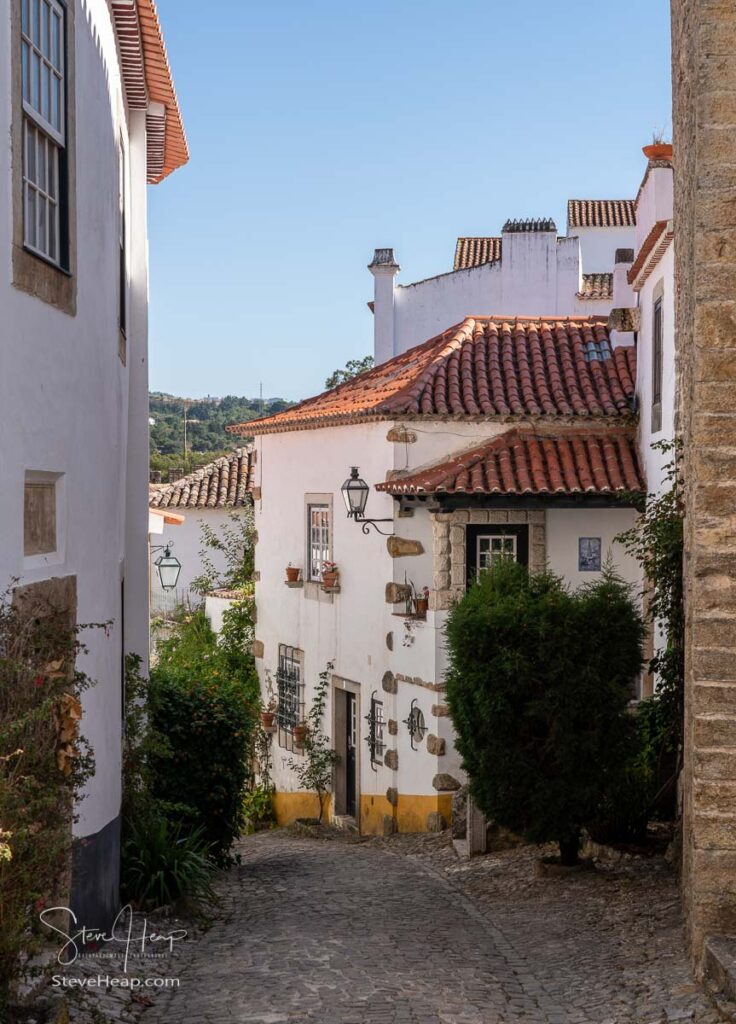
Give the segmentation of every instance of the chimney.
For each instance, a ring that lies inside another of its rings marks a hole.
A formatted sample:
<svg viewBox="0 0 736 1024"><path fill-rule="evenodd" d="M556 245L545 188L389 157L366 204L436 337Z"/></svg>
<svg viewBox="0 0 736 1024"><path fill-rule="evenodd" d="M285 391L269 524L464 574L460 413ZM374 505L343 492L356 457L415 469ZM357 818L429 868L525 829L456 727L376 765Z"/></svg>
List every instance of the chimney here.
<svg viewBox="0 0 736 1024"><path fill-rule="evenodd" d="M634 261L634 249L616 249L613 276L613 307L609 316L609 329L612 348L635 344L635 333L639 328L639 319L638 298L628 281L628 273Z"/></svg>
<svg viewBox="0 0 736 1024"><path fill-rule="evenodd" d="M394 252L392 248L375 249L373 260L367 267L374 276L374 358L376 366L392 358L395 354L394 293L394 278L401 268L394 258Z"/></svg>
<svg viewBox="0 0 736 1024"><path fill-rule="evenodd" d="M554 220L550 218L537 219L507 220L502 229L502 281L501 312L505 315L516 313L523 315L552 315L557 309L557 229Z"/></svg>

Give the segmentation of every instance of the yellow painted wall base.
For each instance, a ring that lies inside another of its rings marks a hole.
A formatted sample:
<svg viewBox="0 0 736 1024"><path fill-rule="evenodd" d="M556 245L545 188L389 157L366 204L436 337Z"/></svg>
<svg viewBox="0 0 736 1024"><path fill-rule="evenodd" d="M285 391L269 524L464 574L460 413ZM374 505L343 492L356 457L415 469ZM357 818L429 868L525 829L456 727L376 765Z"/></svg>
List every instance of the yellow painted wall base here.
<svg viewBox="0 0 736 1024"><path fill-rule="evenodd" d="M319 805L317 793L308 791L287 792L281 791L273 794L273 806L276 820L279 825L289 825L299 818L315 818L319 816ZM327 822L331 816L331 796L327 795L325 799L323 820Z"/></svg>
<svg viewBox="0 0 736 1024"><path fill-rule="evenodd" d="M399 794L396 808L383 795L361 796L360 805L360 831L364 834L383 834L388 831L386 819L391 819L394 823L392 827L395 831L406 833L427 831L427 819L430 813L436 812L442 815L446 827L450 825L451 818L452 794L422 795Z"/></svg>

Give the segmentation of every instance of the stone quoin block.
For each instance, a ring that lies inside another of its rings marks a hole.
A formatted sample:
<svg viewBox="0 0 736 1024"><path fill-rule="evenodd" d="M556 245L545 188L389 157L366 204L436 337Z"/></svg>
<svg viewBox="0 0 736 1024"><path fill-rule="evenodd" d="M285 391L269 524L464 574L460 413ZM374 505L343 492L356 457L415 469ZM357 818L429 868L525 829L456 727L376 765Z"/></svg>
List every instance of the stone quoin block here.
<svg viewBox="0 0 736 1024"><path fill-rule="evenodd" d="M428 814L426 820L426 831L432 833L438 833L443 831L447 827L446 822L443 816L440 812L434 811L429 813Z"/></svg>
<svg viewBox="0 0 736 1024"><path fill-rule="evenodd" d="M445 754L445 739L432 734L428 734L426 749L429 754L437 756L441 756Z"/></svg>
<svg viewBox="0 0 736 1024"><path fill-rule="evenodd" d="M386 646L389 651L393 651L394 642L393 631L387 633L386 638Z"/></svg>
<svg viewBox="0 0 736 1024"><path fill-rule="evenodd" d="M407 584L392 582L388 582L385 588L385 599L386 603L393 604L404 602L412 595L411 587Z"/></svg>
<svg viewBox="0 0 736 1024"><path fill-rule="evenodd" d="M384 673L382 680L382 687L385 693L396 694L398 691L398 683L393 673L389 670Z"/></svg>
<svg viewBox="0 0 736 1024"><path fill-rule="evenodd" d="M252 643L252 653L254 658L261 659L264 657L264 645L262 641L255 639Z"/></svg>
<svg viewBox="0 0 736 1024"><path fill-rule="evenodd" d="M399 759L397 751L392 749L385 752L384 761L385 766L394 771L398 770Z"/></svg>
<svg viewBox="0 0 736 1024"><path fill-rule="evenodd" d="M395 807L398 803L398 789L394 787L389 787L386 791L386 798L390 805Z"/></svg>
<svg viewBox="0 0 736 1024"><path fill-rule="evenodd" d="M261 500L262 492L261 487L252 487L250 492L252 497L253 501L257 501Z"/></svg>
<svg viewBox="0 0 736 1024"><path fill-rule="evenodd" d="M431 708L431 714L435 717L449 717L450 713L449 708L446 704L433 704Z"/></svg>
<svg viewBox="0 0 736 1024"><path fill-rule="evenodd" d="M637 308L622 308L624 307L611 310L608 321L608 329L626 333L638 332L641 328L641 322L640 310Z"/></svg>
<svg viewBox="0 0 736 1024"><path fill-rule="evenodd" d="M397 825L393 816L387 814L383 816L383 836L389 836L393 834L397 831Z"/></svg>
<svg viewBox="0 0 736 1024"><path fill-rule="evenodd" d="M409 430L403 426L393 426L388 432L386 436L386 440L392 442L397 443L414 444L417 440L417 435L413 431Z"/></svg>
<svg viewBox="0 0 736 1024"><path fill-rule="evenodd" d="M398 731L398 722L393 719L389 719L387 723L387 727L389 735L397 735Z"/></svg>
<svg viewBox="0 0 736 1024"><path fill-rule="evenodd" d="M455 778L449 774L445 773L439 773L434 776L432 782L433 788L440 792L451 792L460 788L460 782Z"/></svg>
<svg viewBox="0 0 736 1024"><path fill-rule="evenodd" d="M424 553L424 547L420 541L403 538L395 536L387 537L387 548L389 555L393 558L416 556Z"/></svg>

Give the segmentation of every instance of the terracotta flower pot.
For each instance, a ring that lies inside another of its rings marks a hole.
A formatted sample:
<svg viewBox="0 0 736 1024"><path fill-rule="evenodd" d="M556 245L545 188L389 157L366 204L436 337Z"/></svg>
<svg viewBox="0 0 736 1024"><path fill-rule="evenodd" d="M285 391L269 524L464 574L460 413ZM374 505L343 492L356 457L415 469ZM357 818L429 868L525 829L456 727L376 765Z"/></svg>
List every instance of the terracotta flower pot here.
<svg viewBox="0 0 736 1024"><path fill-rule="evenodd" d="M286 567L286 577L288 582L297 582L301 571L298 567Z"/></svg>
<svg viewBox="0 0 736 1024"><path fill-rule="evenodd" d="M295 725L293 734L295 743L300 747L304 745L308 732L308 727L305 725Z"/></svg>
<svg viewBox="0 0 736 1024"><path fill-rule="evenodd" d="M261 723L264 728L268 729L272 727L275 719L275 712L266 711L262 711L260 716L261 718Z"/></svg>
<svg viewBox="0 0 736 1024"><path fill-rule="evenodd" d="M671 160L673 156L673 146L669 143L654 143L643 147L643 154L650 160Z"/></svg>
<svg viewBox="0 0 736 1024"><path fill-rule="evenodd" d="M322 582L324 587L329 588L333 588L337 585L339 578L339 572L335 571L329 571L322 574Z"/></svg>
<svg viewBox="0 0 736 1024"><path fill-rule="evenodd" d="M428 608L428 598L415 598L415 608L416 614L421 615L426 615Z"/></svg>

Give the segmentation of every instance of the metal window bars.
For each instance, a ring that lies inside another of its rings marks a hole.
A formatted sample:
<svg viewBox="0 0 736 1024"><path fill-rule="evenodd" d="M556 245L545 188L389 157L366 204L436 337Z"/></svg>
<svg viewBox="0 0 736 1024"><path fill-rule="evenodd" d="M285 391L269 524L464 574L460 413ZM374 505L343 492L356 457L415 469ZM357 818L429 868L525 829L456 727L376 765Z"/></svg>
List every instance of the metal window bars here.
<svg viewBox="0 0 736 1024"><path fill-rule="evenodd" d="M370 753L371 766L376 770L375 766L383 764L383 758L385 750L384 729L385 724L383 708L383 702L375 697L376 690L371 696L369 715L364 716L369 726L366 738Z"/></svg>
<svg viewBox="0 0 736 1024"><path fill-rule="evenodd" d="M305 712L304 687L302 676L302 652L290 646L279 644L279 657L277 673L278 707L277 712L278 742L281 747L293 752L295 746L293 733L296 725L303 721Z"/></svg>

